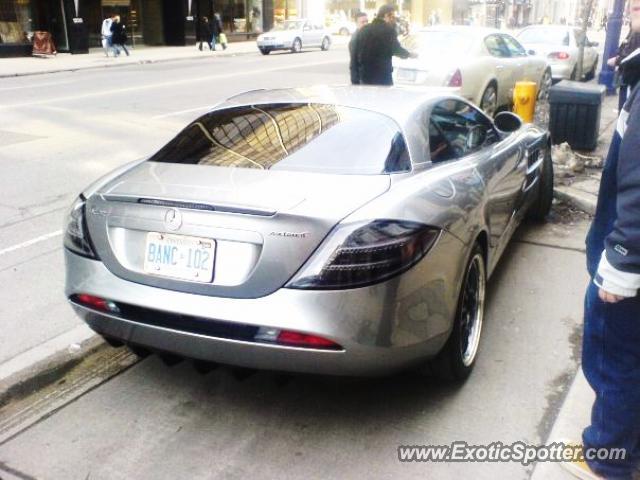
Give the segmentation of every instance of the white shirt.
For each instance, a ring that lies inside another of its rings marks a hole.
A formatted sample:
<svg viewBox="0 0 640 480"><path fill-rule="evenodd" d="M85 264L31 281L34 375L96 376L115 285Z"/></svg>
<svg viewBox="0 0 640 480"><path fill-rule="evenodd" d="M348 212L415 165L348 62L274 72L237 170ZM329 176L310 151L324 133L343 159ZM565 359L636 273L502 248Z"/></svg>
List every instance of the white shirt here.
<svg viewBox="0 0 640 480"><path fill-rule="evenodd" d="M103 21L101 29L101 35L104 37L112 37L111 26L113 22L111 18L108 18Z"/></svg>

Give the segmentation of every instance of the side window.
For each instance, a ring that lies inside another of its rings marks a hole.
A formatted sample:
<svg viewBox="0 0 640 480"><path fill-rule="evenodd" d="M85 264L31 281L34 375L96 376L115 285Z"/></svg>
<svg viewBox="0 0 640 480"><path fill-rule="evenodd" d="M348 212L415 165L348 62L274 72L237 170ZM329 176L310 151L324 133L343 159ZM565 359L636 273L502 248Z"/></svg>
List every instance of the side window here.
<svg viewBox="0 0 640 480"><path fill-rule="evenodd" d="M441 102L433 109L429 122L429 139L430 157L432 162L440 162L459 159L476 152L482 148L495 143L499 138L490 120L475 108L465 102L451 99Z"/></svg>
<svg viewBox="0 0 640 480"><path fill-rule="evenodd" d="M501 37L498 35L491 35L485 38L485 45L491 55L495 57L505 58L510 56L508 48Z"/></svg>
<svg viewBox="0 0 640 480"><path fill-rule="evenodd" d="M525 50L519 42L512 37L508 35L502 35L503 38L512 57L523 57L528 55Z"/></svg>

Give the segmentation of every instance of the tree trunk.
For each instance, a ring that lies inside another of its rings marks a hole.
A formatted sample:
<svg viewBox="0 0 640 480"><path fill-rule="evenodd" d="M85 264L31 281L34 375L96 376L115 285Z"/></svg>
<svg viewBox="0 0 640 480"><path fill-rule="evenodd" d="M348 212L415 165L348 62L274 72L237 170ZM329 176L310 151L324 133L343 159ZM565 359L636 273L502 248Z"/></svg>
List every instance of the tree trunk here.
<svg viewBox="0 0 640 480"><path fill-rule="evenodd" d="M578 59L576 67L576 80L581 81L583 77L584 73L583 65L584 61L584 50L586 46L587 33L589 21L593 7L594 0L586 0L584 4L581 18L582 22L580 39Z"/></svg>

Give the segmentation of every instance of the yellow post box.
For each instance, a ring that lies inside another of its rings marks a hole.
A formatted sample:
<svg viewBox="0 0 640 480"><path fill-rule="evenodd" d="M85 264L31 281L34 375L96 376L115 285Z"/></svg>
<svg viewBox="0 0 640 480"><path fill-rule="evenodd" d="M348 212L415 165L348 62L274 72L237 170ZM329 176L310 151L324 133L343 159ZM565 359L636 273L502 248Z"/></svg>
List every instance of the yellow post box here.
<svg viewBox="0 0 640 480"><path fill-rule="evenodd" d="M514 104L514 112L526 123L533 123L535 115L536 102L537 96L537 84L533 82L517 82L515 86L513 102Z"/></svg>

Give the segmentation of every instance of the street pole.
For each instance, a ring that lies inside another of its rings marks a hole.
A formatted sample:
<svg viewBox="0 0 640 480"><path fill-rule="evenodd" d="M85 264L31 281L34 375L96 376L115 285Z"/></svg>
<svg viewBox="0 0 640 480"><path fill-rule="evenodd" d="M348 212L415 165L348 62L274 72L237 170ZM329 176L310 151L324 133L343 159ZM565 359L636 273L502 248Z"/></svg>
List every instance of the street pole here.
<svg viewBox="0 0 640 480"><path fill-rule="evenodd" d="M598 80L599 84L606 86L608 95L612 95L616 93L616 89L614 85L614 68L607 64L608 59L616 56L619 46L624 14L625 0L615 0L614 8L607 22L607 33L604 51L603 65Z"/></svg>

